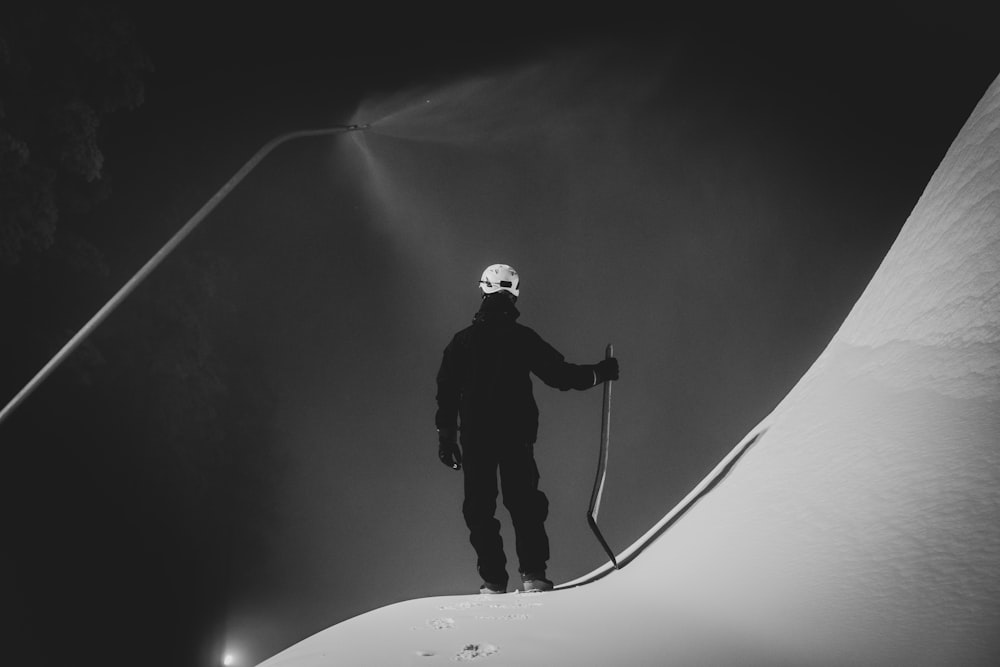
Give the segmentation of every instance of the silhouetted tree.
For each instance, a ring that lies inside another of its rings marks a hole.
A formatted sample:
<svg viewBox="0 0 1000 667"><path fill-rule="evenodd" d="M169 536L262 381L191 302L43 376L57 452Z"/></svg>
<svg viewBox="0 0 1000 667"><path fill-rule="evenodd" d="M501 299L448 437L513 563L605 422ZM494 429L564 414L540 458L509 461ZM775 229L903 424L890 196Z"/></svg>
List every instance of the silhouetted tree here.
<svg viewBox="0 0 1000 667"><path fill-rule="evenodd" d="M61 214L84 211L107 196L109 191L100 144L102 121L114 111L135 109L144 101L143 75L152 69L151 62L139 46L133 23L110 8L80 4L59 9L36 3L8 3L0 13L0 265L15 265L26 250L44 251L53 245ZM99 270L104 268L94 247L75 235L68 260Z"/></svg>
<svg viewBox="0 0 1000 667"><path fill-rule="evenodd" d="M17 645L41 664L66 664L83 644L104 642L94 624L111 624L126 654L154 644L160 631L148 618L170 619L172 652L151 664L190 664L191 642L216 624L225 604L225 575L230 551L245 531L233 522L267 505L263 474L270 467L267 390L240 366L240 346L230 342L239 325L229 296L235 277L222 259L187 246L145 282L0 429L7 459L3 488L5 543L18 546L9 553L19 578L9 606L21 610ZM139 44L133 22L110 8L81 5L58 11L43 5L0 6L0 300L5 312L0 318L0 403L6 402L114 290L108 267L120 259L86 235L87 212L110 194L101 138L104 124L114 112L136 109L143 101L143 76L153 68ZM38 649L48 628L68 616L79 620L73 641ZM182 215L169 215L174 228L183 222Z"/></svg>

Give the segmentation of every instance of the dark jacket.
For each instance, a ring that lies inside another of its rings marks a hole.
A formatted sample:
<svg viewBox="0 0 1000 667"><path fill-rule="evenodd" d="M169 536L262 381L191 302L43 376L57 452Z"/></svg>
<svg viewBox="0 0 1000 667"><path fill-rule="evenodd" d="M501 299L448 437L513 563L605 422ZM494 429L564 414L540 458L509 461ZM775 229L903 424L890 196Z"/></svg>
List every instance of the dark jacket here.
<svg viewBox="0 0 1000 667"><path fill-rule="evenodd" d="M532 443L537 439L538 411L533 395L530 372L548 385L561 390L590 388L597 383L593 366L571 364L533 330L516 322L519 313L512 303L501 297L485 299L471 326L457 333L445 349L437 380L437 411L435 421L438 429L461 429L463 443L485 439L500 439Z"/></svg>

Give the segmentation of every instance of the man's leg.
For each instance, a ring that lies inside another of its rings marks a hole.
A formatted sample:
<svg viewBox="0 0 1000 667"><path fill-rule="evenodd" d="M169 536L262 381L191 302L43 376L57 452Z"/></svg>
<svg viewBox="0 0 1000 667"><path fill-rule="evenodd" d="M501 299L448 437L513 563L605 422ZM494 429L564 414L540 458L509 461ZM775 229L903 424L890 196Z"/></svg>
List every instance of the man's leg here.
<svg viewBox="0 0 1000 667"><path fill-rule="evenodd" d="M504 504L510 513L516 536L516 548L519 560L519 572L524 573L544 573L549 557L549 542L544 526L548 513L548 499L538 488L539 476L531 445L522 445L506 450L501 457L500 464L501 482Z"/></svg>
<svg viewBox="0 0 1000 667"><path fill-rule="evenodd" d="M470 541L477 554L477 564L479 573L485 582L506 586L508 578L499 521L495 517L497 494L497 474L498 464L494 454L475 447L463 447L464 494L463 515L470 532Z"/></svg>

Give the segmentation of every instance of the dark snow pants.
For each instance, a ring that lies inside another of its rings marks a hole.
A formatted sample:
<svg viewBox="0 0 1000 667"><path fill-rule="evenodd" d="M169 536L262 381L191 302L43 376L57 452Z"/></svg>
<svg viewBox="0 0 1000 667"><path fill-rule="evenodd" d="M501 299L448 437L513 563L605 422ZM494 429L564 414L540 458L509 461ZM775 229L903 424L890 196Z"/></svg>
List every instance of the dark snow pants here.
<svg viewBox="0 0 1000 667"><path fill-rule="evenodd" d="M498 492L497 478L498 470L504 505L510 514L515 534L519 572L544 572L549 556L549 541L543 525L548 513L548 499L538 488L539 476L532 445L480 441L468 442L463 438L464 503L463 514L470 533L470 540L477 554L479 572L484 581L499 584L506 584L508 577L499 521L495 517Z"/></svg>

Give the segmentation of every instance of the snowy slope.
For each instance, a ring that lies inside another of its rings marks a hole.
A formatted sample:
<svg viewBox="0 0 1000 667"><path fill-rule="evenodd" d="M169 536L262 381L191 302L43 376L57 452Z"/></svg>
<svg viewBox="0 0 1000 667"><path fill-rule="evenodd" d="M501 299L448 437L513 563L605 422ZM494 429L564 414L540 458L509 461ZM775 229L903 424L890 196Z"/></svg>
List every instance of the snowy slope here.
<svg viewBox="0 0 1000 667"><path fill-rule="evenodd" d="M710 492L693 494L623 555L628 564L618 572L598 571L577 585L548 594L427 598L388 606L335 625L264 662L261 667L312 667L322 665L428 665L470 660L497 665L1000 665L1000 82L997 78L961 130L872 281L824 353L779 406L733 451L734 466L719 465L726 474Z"/></svg>

